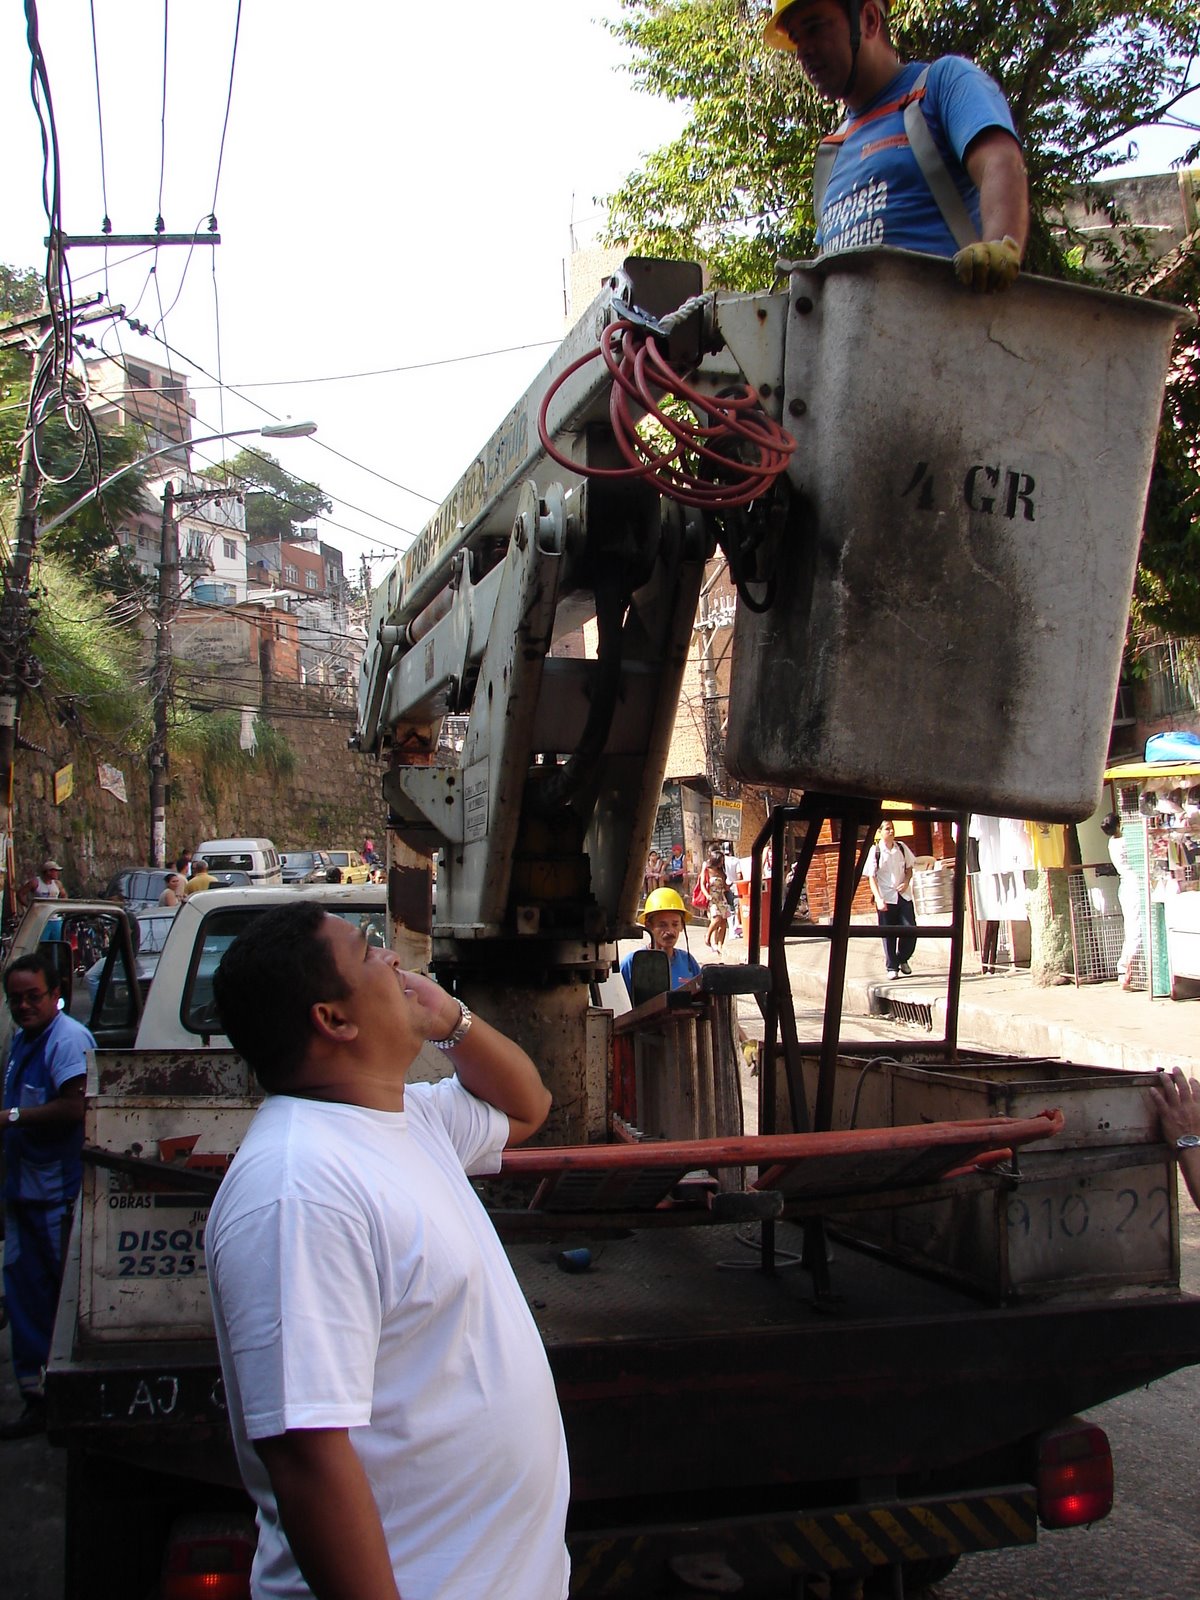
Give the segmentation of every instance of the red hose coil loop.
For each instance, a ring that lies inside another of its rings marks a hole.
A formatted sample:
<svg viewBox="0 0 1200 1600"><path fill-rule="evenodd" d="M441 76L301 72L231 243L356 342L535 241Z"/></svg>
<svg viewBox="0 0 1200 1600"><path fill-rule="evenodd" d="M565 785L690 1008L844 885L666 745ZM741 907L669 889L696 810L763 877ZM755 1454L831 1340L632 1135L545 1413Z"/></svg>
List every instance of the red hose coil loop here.
<svg viewBox="0 0 1200 1600"><path fill-rule="evenodd" d="M629 322L619 321L605 328L599 345L570 364L550 385L539 409L537 424L540 442L551 459L577 475L611 480L653 479L662 494L681 503L703 509L723 510L744 506L767 492L786 467L796 442L763 411L757 397L747 390L721 395L708 394L687 383L670 365L653 338ZM571 375L599 356L613 379L608 410L617 448L628 465L621 467L586 467L555 447L545 423L553 397ZM673 448L658 452L638 433L635 413L643 413L658 423L674 442ZM673 417L662 408L661 399L670 394L709 416L708 424ZM729 452L749 447L758 459L750 463ZM710 472L699 475L707 463Z"/></svg>

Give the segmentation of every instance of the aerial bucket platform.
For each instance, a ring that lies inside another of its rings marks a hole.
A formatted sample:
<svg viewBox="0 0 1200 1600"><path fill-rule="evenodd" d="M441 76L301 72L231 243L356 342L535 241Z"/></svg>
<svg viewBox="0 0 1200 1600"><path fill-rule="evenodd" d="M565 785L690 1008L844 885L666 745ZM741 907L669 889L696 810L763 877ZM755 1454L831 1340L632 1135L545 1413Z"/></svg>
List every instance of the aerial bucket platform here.
<svg viewBox="0 0 1200 1600"><path fill-rule="evenodd" d="M727 745L727 767L742 780L877 796L910 796L959 810L1066 821L1088 817L1098 804L1170 347L1181 313L1169 305L1027 277L1000 296L972 296L952 283L944 260L888 250L853 252L791 269L784 355L782 420L798 443L788 473L798 496L765 566L774 573L774 603L760 615L739 606L735 627Z"/></svg>

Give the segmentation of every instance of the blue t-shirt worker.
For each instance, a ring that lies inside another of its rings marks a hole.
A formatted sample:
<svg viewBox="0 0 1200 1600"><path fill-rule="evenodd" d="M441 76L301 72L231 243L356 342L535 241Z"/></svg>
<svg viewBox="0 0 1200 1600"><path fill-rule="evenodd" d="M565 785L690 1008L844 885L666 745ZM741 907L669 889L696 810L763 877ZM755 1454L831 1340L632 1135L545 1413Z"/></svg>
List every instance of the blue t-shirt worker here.
<svg viewBox="0 0 1200 1600"><path fill-rule="evenodd" d="M1006 288L1017 277L1028 233L1028 190L1023 158L1009 109L996 82L964 58L950 55L932 63L901 63L889 33L887 0L776 0L764 36L771 46L794 52L806 76L824 98L845 103L846 119L817 155L814 203L822 256L854 248L888 246L952 257L959 280L978 291Z"/></svg>
<svg viewBox="0 0 1200 1600"><path fill-rule="evenodd" d="M672 991L700 974L700 965L687 948L678 942L684 937L687 914L683 899L674 889L663 887L655 890L648 896L637 919L651 936L651 948L668 954ZM632 1000L633 996L632 964L636 951L629 953L620 964L620 972Z"/></svg>
<svg viewBox="0 0 1200 1600"><path fill-rule="evenodd" d="M14 960L5 975L5 995L16 1026L3 1082L4 1184L5 1216L4 1286L11 1327L13 1366L23 1402L19 1415L0 1423L0 1439L16 1439L40 1432L45 1426L43 1379L52 1337L72 1207L81 1182L87 1051L96 1048L90 1032L59 1009L61 992L56 966L48 951L38 951Z"/></svg>

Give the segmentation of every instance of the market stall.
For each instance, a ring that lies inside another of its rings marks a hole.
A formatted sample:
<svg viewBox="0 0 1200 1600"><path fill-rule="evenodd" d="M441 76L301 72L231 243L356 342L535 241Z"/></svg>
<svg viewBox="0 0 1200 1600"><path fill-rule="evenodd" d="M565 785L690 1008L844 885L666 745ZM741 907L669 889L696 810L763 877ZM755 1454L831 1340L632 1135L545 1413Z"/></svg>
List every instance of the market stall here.
<svg viewBox="0 0 1200 1600"><path fill-rule="evenodd" d="M1108 767L1104 776L1110 787L1112 809L1120 818L1130 871L1138 878L1145 939L1145 965L1151 997L1190 998L1200 992L1200 790L1200 758L1177 758L1154 761L1127 761Z"/></svg>

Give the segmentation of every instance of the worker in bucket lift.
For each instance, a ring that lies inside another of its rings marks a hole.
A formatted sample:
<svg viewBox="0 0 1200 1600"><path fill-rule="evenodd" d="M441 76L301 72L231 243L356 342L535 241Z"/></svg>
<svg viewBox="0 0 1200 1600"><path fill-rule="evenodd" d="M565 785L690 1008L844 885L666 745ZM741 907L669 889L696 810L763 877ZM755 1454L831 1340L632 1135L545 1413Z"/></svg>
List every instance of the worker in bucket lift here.
<svg viewBox="0 0 1200 1600"><path fill-rule="evenodd" d="M670 964L671 988L675 989L700 973L700 965L687 948L679 945L680 938L684 937L687 914L683 899L674 889L664 887L651 892L636 919L651 935L651 948L667 954ZM635 952L631 952L621 963L620 972L632 1000L633 994L632 964Z"/></svg>
<svg viewBox="0 0 1200 1600"><path fill-rule="evenodd" d="M844 102L846 119L820 146L814 171L814 212L821 255L867 246L888 246L951 257L959 280L978 292L1008 288L1018 275L1028 232L1028 191L1024 162L1010 111L998 84L964 57L946 56L931 63L902 63L889 35L888 0L776 0L763 36L771 47L795 53L807 78L824 99Z"/></svg>

